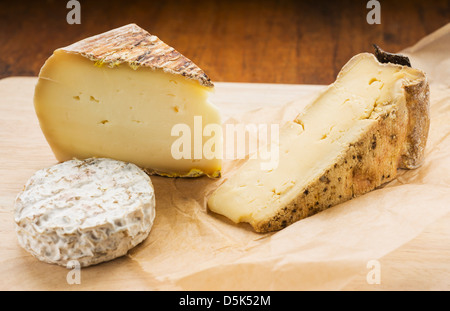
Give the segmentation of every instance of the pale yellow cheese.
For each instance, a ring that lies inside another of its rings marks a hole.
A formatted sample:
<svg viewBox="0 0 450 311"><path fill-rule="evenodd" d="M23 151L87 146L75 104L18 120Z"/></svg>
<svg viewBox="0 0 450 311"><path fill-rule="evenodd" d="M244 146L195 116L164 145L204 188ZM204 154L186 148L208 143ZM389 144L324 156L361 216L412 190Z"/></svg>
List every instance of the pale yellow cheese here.
<svg viewBox="0 0 450 311"><path fill-rule="evenodd" d="M57 50L47 61L41 71L35 93L35 108L43 132L57 159L63 161L74 158L106 157L133 163L152 172L168 176L196 176L204 174L216 177L220 175L221 165L221 158L206 159L206 157L196 158L194 154L194 136L199 135L204 144L209 137L203 137L203 128L209 124L221 124L219 110L207 100L212 88L203 86L197 81L157 69L141 67L133 68L125 63L114 67L97 63L77 54L69 53L63 50ZM172 145L179 137L171 133L175 124L186 124L191 131L191 158L178 159L172 155ZM198 132L194 134L194 117L201 117L201 125ZM221 136L217 141L221 143Z"/></svg>
<svg viewBox="0 0 450 311"><path fill-rule="evenodd" d="M414 69L388 64L380 64L373 55L364 53L353 58L341 72L336 81L323 92L294 120L281 128L278 143L279 153L278 167L268 170L262 169L261 159L250 159L232 176L221 185L208 199L208 208L214 212L226 216L234 222L248 222L258 231L270 231L272 226L275 230L284 227L290 221L311 215L306 206L297 205L297 199L302 195L306 196L310 191L308 187L319 181L321 177L329 183L330 171L349 156L349 147L365 138L365 134L374 129L379 121L381 112L389 111L388 106L404 107L405 103L404 85L422 76ZM323 190L308 194L313 196L311 209L318 205L327 207L323 193L330 190L325 183ZM337 190L342 183L344 176L333 176L332 186ZM334 203L348 198L347 193L340 193L336 190ZM285 216L287 208L296 215ZM275 224L285 217L283 224ZM390 118L395 118L395 113L391 113ZM385 164L380 164L380 169L384 169ZM397 163L386 164L396 167ZM401 109L392 109L398 113Z"/></svg>

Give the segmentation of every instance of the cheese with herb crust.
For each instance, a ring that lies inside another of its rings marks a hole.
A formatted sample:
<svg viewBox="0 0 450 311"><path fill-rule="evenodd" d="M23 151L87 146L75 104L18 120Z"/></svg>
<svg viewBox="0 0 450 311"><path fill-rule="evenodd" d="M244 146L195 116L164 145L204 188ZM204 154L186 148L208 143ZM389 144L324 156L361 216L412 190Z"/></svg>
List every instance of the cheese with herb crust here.
<svg viewBox="0 0 450 311"><path fill-rule="evenodd" d="M342 69L334 83L329 86L292 121L287 123L281 130L278 144L279 152L279 164L275 169L261 170L260 159L250 159L232 176L221 185L208 199L208 209L223 215L235 222L248 222L257 232L267 232L281 229L301 219L368 192L396 177L398 168L416 168L422 163L429 126L429 88L425 74L416 69L391 63L380 63L373 54L363 53L353 57Z"/></svg>

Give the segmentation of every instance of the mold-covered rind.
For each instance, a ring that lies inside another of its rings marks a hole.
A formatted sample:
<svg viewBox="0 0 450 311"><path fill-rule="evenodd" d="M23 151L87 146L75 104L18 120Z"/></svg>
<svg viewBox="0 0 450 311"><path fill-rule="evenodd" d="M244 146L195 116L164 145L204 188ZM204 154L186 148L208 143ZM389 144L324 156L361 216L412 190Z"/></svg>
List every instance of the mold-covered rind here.
<svg viewBox="0 0 450 311"><path fill-rule="evenodd" d="M155 218L155 196L150 177L133 164L109 159L93 158L84 160L71 160L37 171L28 181L16 198L14 219L19 244L26 250L41 261L70 268L71 261L77 261L82 268L93 265L125 255L129 250L146 239L150 232Z"/></svg>

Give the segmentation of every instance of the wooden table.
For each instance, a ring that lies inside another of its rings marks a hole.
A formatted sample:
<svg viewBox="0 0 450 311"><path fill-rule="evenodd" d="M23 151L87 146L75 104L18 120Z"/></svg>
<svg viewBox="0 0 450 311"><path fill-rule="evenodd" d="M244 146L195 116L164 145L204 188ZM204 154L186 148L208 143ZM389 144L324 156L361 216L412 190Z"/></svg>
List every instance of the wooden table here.
<svg viewBox="0 0 450 311"><path fill-rule="evenodd" d="M107 0L81 1L81 24L68 25L66 15L70 10L66 8L67 1L36 1L14 1L0 4L0 78L11 76L36 76L45 59L57 48L98 33L130 23L136 23L192 59L216 82L251 82L307 84L328 84L332 82L341 67L354 54L364 51L372 51L371 43L376 43L388 51L402 50L450 21L450 2L446 0L431 1L413 0L381 0L381 24L369 25L365 19L369 11L366 7L367 1L309 1L287 0L277 1L259 0L243 1L231 0L225 1L183 0L158 1L138 0L116 1Z"/></svg>

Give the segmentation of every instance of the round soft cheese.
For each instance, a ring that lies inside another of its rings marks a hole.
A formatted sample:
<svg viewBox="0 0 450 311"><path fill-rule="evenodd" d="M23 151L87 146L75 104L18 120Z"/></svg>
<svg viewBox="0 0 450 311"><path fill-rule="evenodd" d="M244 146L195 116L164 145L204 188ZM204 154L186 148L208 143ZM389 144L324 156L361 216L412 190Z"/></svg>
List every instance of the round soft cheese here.
<svg viewBox="0 0 450 311"><path fill-rule="evenodd" d="M147 238L151 230L155 216L155 198L153 186L149 176L134 164L103 158L93 158L85 160L70 160L36 172L29 180L17 197L15 203L15 219L17 236L21 246L40 260L50 263L58 264L69 268L68 263L72 266L74 260L84 267L113 259L124 255L132 248Z"/></svg>

